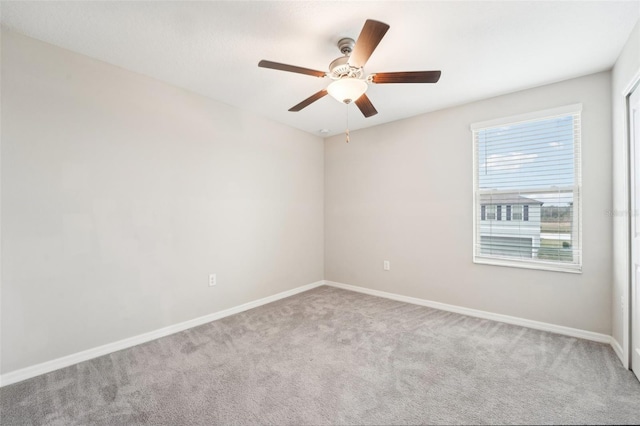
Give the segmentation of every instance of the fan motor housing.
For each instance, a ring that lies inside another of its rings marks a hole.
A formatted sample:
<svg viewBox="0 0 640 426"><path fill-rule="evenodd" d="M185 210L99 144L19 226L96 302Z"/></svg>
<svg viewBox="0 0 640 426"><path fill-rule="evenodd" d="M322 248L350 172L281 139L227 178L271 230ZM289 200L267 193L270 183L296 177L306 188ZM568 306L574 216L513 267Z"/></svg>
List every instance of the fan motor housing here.
<svg viewBox="0 0 640 426"><path fill-rule="evenodd" d="M346 55L333 60L329 66L329 76L333 79L338 79L346 77L362 78L364 73L362 68L353 67L348 64L349 56Z"/></svg>

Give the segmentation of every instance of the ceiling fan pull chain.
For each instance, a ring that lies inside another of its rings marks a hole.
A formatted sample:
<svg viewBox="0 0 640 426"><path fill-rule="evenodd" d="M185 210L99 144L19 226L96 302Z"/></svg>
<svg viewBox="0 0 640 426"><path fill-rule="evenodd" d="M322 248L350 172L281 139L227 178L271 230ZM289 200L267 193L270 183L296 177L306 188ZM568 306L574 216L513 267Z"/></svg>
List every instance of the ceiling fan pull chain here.
<svg viewBox="0 0 640 426"><path fill-rule="evenodd" d="M349 104L346 104L346 133L345 131L346 137L346 143L349 143L350 139L349 130L349 117L348 112Z"/></svg>

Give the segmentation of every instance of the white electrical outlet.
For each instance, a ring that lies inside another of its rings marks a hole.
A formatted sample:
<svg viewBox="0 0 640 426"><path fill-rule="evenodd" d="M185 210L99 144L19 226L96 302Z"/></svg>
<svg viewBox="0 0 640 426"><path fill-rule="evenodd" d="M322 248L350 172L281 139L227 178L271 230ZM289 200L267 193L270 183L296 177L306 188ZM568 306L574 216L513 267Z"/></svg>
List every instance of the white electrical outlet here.
<svg viewBox="0 0 640 426"><path fill-rule="evenodd" d="M209 286L215 286L216 284L216 274L210 274L209 277Z"/></svg>
<svg viewBox="0 0 640 426"><path fill-rule="evenodd" d="M385 271L389 271L390 269L390 262L388 261L384 261L383 264L383 268Z"/></svg>

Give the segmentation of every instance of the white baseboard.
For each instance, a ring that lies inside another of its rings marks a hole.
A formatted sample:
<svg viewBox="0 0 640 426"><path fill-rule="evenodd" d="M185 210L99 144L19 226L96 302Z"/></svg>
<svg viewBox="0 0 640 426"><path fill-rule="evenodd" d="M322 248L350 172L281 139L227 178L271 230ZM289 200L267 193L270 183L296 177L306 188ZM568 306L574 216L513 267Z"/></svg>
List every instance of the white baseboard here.
<svg viewBox="0 0 640 426"><path fill-rule="evenodd" d="M176 324L128 338L42 363L0 375L0 387L15 383L43 374L124 349L128 348L179 332L213 321L251 309L324 285L324 280L292 289L221 311Z"/></svg>
<svg viewBox="0 0 640 426"><path fill-rule="evenodd" d="M626 361L625 363L622 346L620 344L615 338L611 337L611 345L614 351L624 366L626 366Z"/></svg>
<svg viewBox="0 0 640 426"><path fill-rule="evenodd" d="M324 280L324 284L329 286L394 300L451 312L474 317L496 321L554 333L603 343L612 344L612 337L604 334L573 328L500 314L468 308L412 297L356 286Z"/></svg>
<svg viewBox="0 0 640 426"><path fill-rule="evenodd" d="M609 335L536 321L468 308L422 299L325 280L309 284L221 311L139 335L66 356L0 375L0 387L15 383L101 356L144 343L260 306L324 285L432 308L461 314L535 329L603 343L610 344L618 357L623 361L622 349L619 343Z"/></svg>

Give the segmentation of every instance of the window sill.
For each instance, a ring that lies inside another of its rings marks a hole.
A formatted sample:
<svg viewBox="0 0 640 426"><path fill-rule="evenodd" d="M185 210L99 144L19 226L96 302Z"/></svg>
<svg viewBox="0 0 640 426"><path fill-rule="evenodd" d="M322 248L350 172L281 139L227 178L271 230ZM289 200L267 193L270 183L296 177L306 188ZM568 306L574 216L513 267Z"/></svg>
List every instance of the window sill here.
<svg viewBox="0 0 640 426"><path fill-rule="evenodd" d="M520 268L569 273L578 274L582 274L582 266L578 264L566 264L552 263L541 261L536 261L514 260L502 258L486 257L474 256L473 263L480 264L498 266Z"/></svg>

